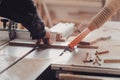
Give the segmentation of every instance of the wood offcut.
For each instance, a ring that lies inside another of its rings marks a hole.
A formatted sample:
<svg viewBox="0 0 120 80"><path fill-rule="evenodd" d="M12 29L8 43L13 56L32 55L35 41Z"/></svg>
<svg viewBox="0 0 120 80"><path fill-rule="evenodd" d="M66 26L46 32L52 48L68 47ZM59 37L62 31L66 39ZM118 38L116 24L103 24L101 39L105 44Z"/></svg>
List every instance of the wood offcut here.
<svg viewBox="0 0 120 80"><path fill-rule="evenodd" d="M120 63L120 59L106 59L105 58L104 63Z"/></svg>
<svg viewBox="0 0 120 80"><path fill-rule="evenodd" d="M86 45L89 45L94 44L100 41L103 41L111 39L111 36L106 36L108 37L101 37L96 39L92 41L82 41L78 44Z"/></svg>

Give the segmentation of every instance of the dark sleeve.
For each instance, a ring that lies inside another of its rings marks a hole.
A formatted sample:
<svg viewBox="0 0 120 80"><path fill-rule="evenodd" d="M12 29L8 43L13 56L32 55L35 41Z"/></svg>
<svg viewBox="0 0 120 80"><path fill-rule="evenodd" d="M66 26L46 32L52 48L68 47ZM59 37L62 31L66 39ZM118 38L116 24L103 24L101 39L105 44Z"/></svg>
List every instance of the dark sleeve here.
<svg viewBox="0 0 120 80"><path fill-rule="evenodd" d="M42 20L38 16L36 8L34 5L32 0L3 0L0 6L0 15L4 17L8 18L14 21L21 23L30 33L32 37L32 39L39 39L44 37L46 32L45 31L44 24Z"/></svg>
<svg viewBox="0 0 120 80"><path fill-rule="evenodd" d="M0 0L0 5L2 2L2 0Z"/></svg>
<svg viewBox="0 0 120 80"><path fill-rule="evenodd" d="M21 24L26 27L29 31L31 33L32 39L40 39L40 38L43 38L45 35L46 32L44 27L44 23L41 21L41 19L38 17L38 15L30 15L30 16L28 15L28 16L24 16L23 20L21 20ZM27 21L26 19L28 19ZM25 18L25 19L24 19ZM29 21L30 20L30 21Z"/></svg>

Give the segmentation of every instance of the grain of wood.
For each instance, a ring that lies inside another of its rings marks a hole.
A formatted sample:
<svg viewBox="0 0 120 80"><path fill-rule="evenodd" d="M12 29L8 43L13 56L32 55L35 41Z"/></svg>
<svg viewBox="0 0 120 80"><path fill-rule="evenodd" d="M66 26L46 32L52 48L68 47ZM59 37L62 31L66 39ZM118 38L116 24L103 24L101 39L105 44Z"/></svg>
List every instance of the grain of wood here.
<svg viewBox="0 0 120 80"><path fill-rule="evenodd" d="M120 59L106 59L105 58L104 63L120 63Z"/></svg>

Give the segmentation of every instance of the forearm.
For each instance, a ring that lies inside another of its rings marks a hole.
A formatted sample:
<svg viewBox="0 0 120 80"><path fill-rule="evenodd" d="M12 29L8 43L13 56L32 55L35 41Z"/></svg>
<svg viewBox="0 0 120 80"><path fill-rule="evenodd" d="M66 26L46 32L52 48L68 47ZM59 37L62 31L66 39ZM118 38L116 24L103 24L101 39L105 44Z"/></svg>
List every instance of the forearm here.
<svg viewBox="0 0 120 80"><path fill-rule="evenodd" d="M44 27L44 23L42 21L38 16L39 15L32 15L34 16L30 15L31 16L28 15L24 16L24 17L21 21L20 23L28 29L31 34L33 40L34 39L39 39L44 37L46 32Z"/></svg>
<svg viewBox="0 0 120 80"><path fill-rule="evenodd" d="M112 16L113 16L114 13L117 12L117 11L120 7L119 3L120 5L120 0L105 0L107 1L103 9L94 17L92 19L88 25L88 28L92 31L100 27Z"/></svg>

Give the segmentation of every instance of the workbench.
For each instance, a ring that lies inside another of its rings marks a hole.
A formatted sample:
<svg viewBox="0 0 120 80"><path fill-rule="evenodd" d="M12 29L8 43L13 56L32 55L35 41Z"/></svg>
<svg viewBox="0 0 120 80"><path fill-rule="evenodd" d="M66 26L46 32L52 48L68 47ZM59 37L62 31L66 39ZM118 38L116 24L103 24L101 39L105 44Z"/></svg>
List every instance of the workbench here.
<svg viewBox="0 0 120 80"><path fill-rule="evenodd" d="M120 23L118 22L108 22L102 26L100 29L96 30L96 34L92 35L89 35L85 38L94 38L94 36L102 34L103 35L110 35L111 37L111 39L104 41L100 41L94 44L91 45L96 46L100 47L97 49L79 48L74 48L76 49L72 52L67 51L61 56L59 56L64 49L56 49L52 48L42 49L37 49L31 52L31 54L30 54L20 61L11 67L3 73L0 76L1 79L0 80L6 80L4 79L11 80L43 80L45 79L40 79L40 76L45 76L42 78L46 77L48 80L53 80L56 78L57 80L63 74L70 73L71 75L75 75L82 76L82 79L81 77L78 79L91 80L91 79L98 80L120 80L120 63L103 63L104 58L105 59L120 59L120 37L119 39L120 33ZM10 40L6 38L5 42L7 39L9 41L5 43L6 44L0 45L0 63L3 65L0 65L0 71L1 71L8 66L17 59L24 55L25 54L33 48L31 47L15 46L11 46L8 44ZM103 60L101 61L101 66L96 64L93 65L92 63L84 63L83 61L86 55L86 52L92 53L91 54L96 52L96 50L99 51L109 50L109 53L102 55L99 57ZM54 78L47 78L50 75L55 75L50 77L56 77ZM90 79L86 79L86 77L88 78L92 78ZM50 71L52 73L47 73Z"/></svg>

